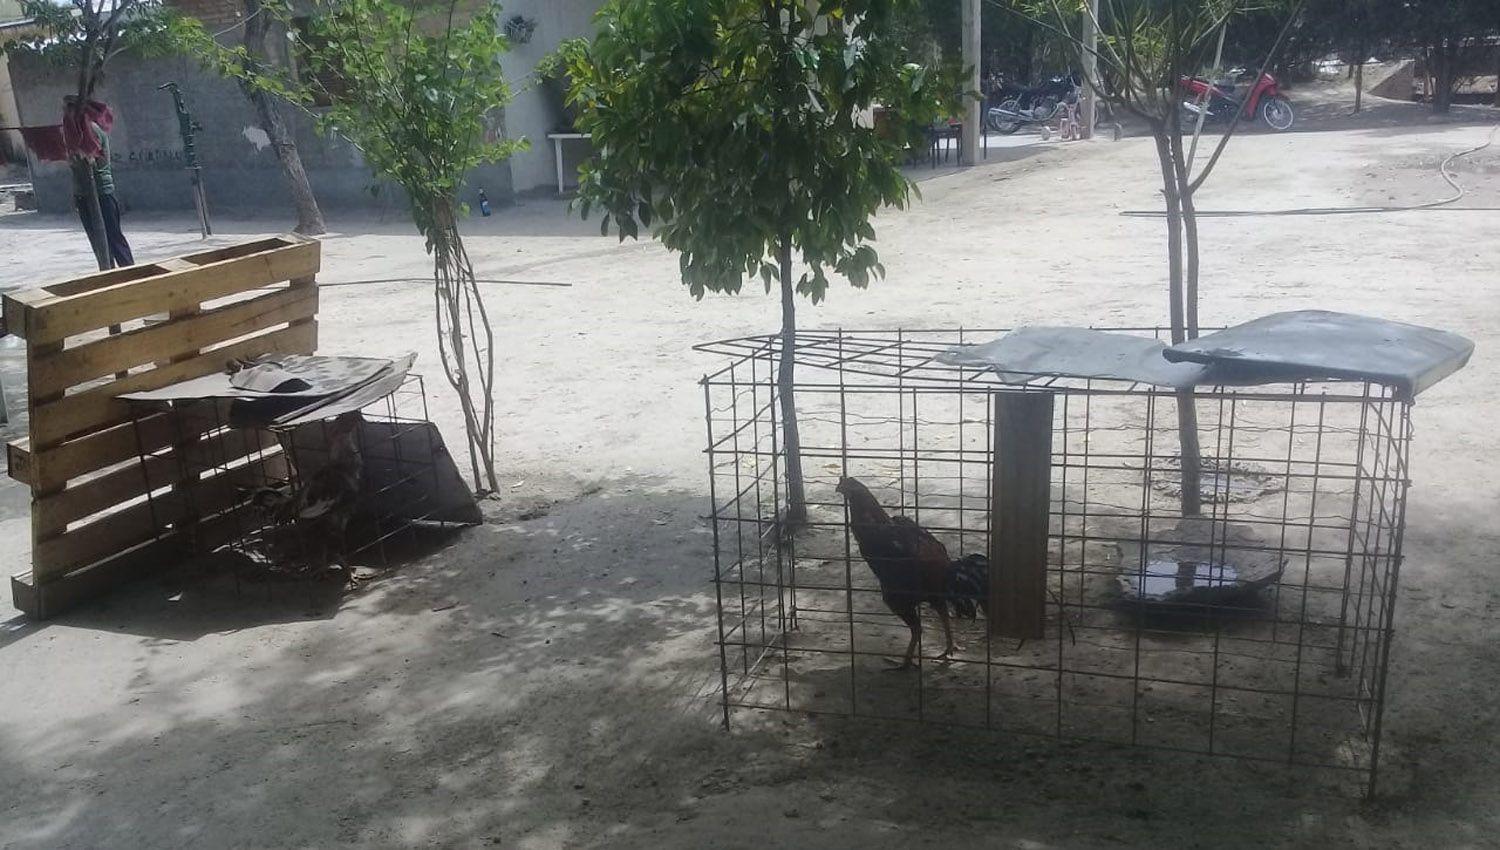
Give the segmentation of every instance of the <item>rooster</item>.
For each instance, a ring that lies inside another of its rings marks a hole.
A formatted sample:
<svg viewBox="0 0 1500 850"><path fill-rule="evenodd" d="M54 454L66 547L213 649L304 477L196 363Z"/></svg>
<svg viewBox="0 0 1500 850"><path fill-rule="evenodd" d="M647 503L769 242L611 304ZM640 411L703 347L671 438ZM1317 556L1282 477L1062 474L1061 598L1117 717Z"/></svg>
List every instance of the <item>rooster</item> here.
<svg viewBox="0 0 1500 850"><path fill-rule="evenodd" d="M358 442L360 415L356 412L341 414L328 429L328 461L306 480L301 488L294 494L289 486L257 488L248 494L249 505L274 526L292 525L303 544L304 551L316 551L319 556L314 563L320 569L331 566L330 547L341 565L346 567L345 532L356 506L361 485L363 464Z"/></svg>
<svg viewBox="0 0 1500 850"><path fill-rule="evenodd" d="M937 612L945 635L945 650L937 657L947 659L956 649L949 613L972 620L980 612L988 613L988 561L983 555L971 555L959 560L950 560L946 547L936 537L906 516L890 516L861 481L844 476L835 489L847 500L851 527L862 554L880 584L883 602L910 628L911 638L899 668L910 668L922 631L919 608L925 602Z"/></svg>

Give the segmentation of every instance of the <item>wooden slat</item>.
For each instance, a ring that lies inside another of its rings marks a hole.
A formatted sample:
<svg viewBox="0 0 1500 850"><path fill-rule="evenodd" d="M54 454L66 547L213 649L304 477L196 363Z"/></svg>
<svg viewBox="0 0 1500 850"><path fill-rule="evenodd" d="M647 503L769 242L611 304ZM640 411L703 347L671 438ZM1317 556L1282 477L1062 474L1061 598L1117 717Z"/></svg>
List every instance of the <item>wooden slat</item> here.
<svg viewBox="0 0 1500 850"><path fill-rule="evenodd" d="M9 294L7 298L29 306L62 296L68 296L142 279L163 273L163 265L156 263L144 263L136 265L120 267L75 278L61 280Z"/></svg>
<svg viewBox="0 0 1500 850"><path fill-rule="evenodd" d="M7 473L9 477L23 484L31 486L34 479L34 473L32 463L32 456L29 446L29 439L23 439L7 443Z"/></svg>
<svg viewBox="0 0 1500 850"><path fill-rule="evenodd" d="M316 349L317 325L315 321L304 321L286 328L219 348L188 360L134 374L102 386L71 395L32 410L30 423L33 448L51 446L71 436L124 421L130 417L129 405L116 397L121 394L155 389L222 370L230 360L272 353L285 354L310 354Z"/></svg>
<svg viewBox="0 0 1500 850"><path fill-rule="evenodd" d="M32 452L29 438L8 443L9 476L31 487L34 493L49 493L60 489L71 479L124 462L141 454L155 452L179 440L194 437L214 428L216 423L211 414L199 417L180 414L175 418L164 412L144 416L135 424L127 423L98 431L38 452Z"/></svg>
<svg viewBox="0 0 1500 850"><path fill-rule="evenodd" d="M319 244L314 241L301 241L256 254L177 271L162 270L162 274L68 296L61 296L14 308L24 321L24 337L33 342L59 341L71 336L133 319L194 306L210 300L292 279L315 275L319 267ZM16 317L8 313L14 329Z"/></svg>
<svg viewBox="0 0 1500 850"><path fill-rule="evenodd" d="M318 300L316 288L299 287L278 291L175 320L96 340L36 359L30 364L28 378L33 396L52 394L115 372L145 364L178 359L213 344L236 338L266 328L312 317L317 313Z"/></svg>
<svg viewBox="0 0 1500 850"><path fill-rule="evenodd" d="M163 269L172 270L192 268L315 240L296 234L285 234L181 256L98 272L80 277L57 280L21 291L17 296L19 300L32 299L42 301L61 296L71 296L132 280L142 279L159 273Z"/></svg>
<svg viewBox="0 0 1500 850"><path fill-rule="evenodd" d="M68 525L154 490L180 483L211 464L229 464L253 453L277 446L276 436L268 432L235 430L221 432L161 454L154 454L105 474L78 482L57 493L38 497L31 505L38 540L60 534Z"/></svg>
<svg viewBox="0 0 1500 850"><path fill-rule="evenodd" d="M278 236L211 249L182 256L176 259L199 266L236 259L288 245L316 241L311 238L295 234L284 234Z"/></svg>
<svg viewBox="0 0 1500 850"><path fill-rule="evenodd" d="M1022 639L1044 638L1050 509L1050 481L1053 435L1053 395L1043 392L996 392L995 397L994 434L995 455L992 467L989 559L990 605L988 620L991 635Z"/></svg>
<svg viewBox="0 0 1500 850"><path fill-rule="evenodd" d="M42 581L32 571L14 575L11 582L13 602L16 608L32 619L43 620L55 617L78 605L130 580L139 578L180 560L185 541L179 534L133 548L87 568Z"/></svg>
<svg viewBox="0 0 1500 850"><path fill-rule="evenodd" d="M239 500L238 487L260 484L264 476L260 466L250 465L236 468L151 500L135 504L55 537L37 541L33 548L32 571L38 581L45 581L52 577L80 568L157 537L166 524L179 522L192 515L212 515L228 509Z"/></svg>

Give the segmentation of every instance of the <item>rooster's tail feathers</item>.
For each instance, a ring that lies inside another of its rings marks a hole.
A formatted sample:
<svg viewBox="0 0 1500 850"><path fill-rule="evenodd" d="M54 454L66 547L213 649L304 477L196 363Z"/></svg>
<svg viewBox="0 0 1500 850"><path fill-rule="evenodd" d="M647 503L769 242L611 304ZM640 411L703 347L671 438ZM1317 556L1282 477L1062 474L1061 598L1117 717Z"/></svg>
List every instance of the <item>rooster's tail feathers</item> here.
<svg viewBox="0 0 1500 850"><path fill-rule="evenodd" d="M947 585L949 602L955 614L960 618L973 619L981 612L988 616L989 586L989 563L986 556L979 554L971 554L950 563Z"/></svg>

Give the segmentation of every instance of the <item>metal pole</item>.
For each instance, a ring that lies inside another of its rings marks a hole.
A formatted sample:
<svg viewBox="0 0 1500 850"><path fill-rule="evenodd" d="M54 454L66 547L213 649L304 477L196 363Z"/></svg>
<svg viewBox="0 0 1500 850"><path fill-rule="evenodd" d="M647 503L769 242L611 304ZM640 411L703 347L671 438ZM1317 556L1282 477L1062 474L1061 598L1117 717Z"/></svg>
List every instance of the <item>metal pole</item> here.
<svg viewBox="0 0 1500 850"><path fill-rule="evenodd" d="M196 165L189 168L190 179L193 191L193 199L199 220L202 237L213 235L209 219L206 199L201 174L201 167Z"/></svg>
<svg viewBox="0 0 1500 850"><path fill-rule="evenodd" d="M212 234L202 179L201 168L196 155L195 135L197 131L203 129L193 119L186 107L179 85L173 80L158 86L158 90L167 90L171 94L179 124L180 135L183 143L184 164L189 174L194 205L199 219L201 235L205 238Z"/></svg>
<svg viewBox="0 0 1500 850"><path fill-rule="evenodd" d="M1083 82L1083 93L1081 121L1081 136L1085 139L1092 139L1097 118L1097 94L1094 87L1094 82L1097 76L1098 29L1096 25L1099 13L1099 0L1089 0L1089 7L1084 17L1082 32L1082 41L1084 48L1081 59Z"/></svg>
<svg viewBox="0 0 1500 850"><path fill-rule="evenodd" d="M980 92L981 52L981 21L980 0L960 0L962 7L962 60L967 70L966 90L974 94ZM981 102L976 96L966 96L965 101L965 110L963 122L961 162L966 165L973 165L978 163L982 127Z"/></svg>

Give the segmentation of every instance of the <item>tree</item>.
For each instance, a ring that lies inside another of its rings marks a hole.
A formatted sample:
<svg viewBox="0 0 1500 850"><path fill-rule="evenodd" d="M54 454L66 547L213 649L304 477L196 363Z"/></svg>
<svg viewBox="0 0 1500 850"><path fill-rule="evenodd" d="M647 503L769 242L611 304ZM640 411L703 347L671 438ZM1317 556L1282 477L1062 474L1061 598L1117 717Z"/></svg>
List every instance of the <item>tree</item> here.
<svg viewBox="0 0 1500 850"><path fill-rule="evenodd" d="M988 0L992 4L1000 3L1010 14L999 10L981 15L981 51L984 74L1000 73L1013 82L1036 82L1037 74L1065 69L1073 54L1066 42L1034 27L1018 26L1014 14L1025 0ZM962 13L960 0L915 0L896 9L892 19L896 37L905 42L910 61L926 61L936 54L951 57L961 56Z"/></svg>
<svg viewBox="0 0 1500 850"><path fill-rule="evenodd" d="M1434 112L1445 113L1450 110L1455 89L1463 76L1462 57L1466 46L1480 43L1481 38L1496 32L1500 24L1500 15L1496 12L1494 0L1403 0L1400 7L1403 13L1402 26L1416 37L1427 58L1428 70L1434 81L1432 105Z"/></svg>
<svg viewBox="0 0 1500 850"><path fill-rule="evenodd" d="M31 53L72 70L76 76L75 96L80 106L92 99L109 61L130 48L162 43L164 33L162 8L158 0L70 0L65 4L44 0L22 0L22 13L35 21L35 34L9 43L4 49L9 53ZM90 218L89 238L99 270L110 269L113 263L106 241L102 214L89 159L74 155L69 163L76 184L83 189L81 214Z"/></svg>
<svg viewBox="0 0 1500 850"><path fill-rule="evenodd" d="M217 66L246 85L310 110L322 102L330 105L315 112L321 132L343 136L360 151L370 169L401 187L434 265L433 276L439 356L447 379L459 397L476 488L498 490L495 462L495 337L458 224L468 209L457 200L469 172L482 164L501 161L526 145L525 139L502 139L490 130L494 113L512 98L497 57L509 47L492 12L485 6L467 22L458 22L457 0L418 11L395 0L340 0L319 6L305 31L288 28L313 72L293 80L284 69L248 61L243 45ZM264 12L287 25L292 9L280 0L262 0Z"/></svg>
<svg viewBox="0 0 1500 850"><path fill-rule="evenodd" d="M892 12L910 4L904 0L674 0L610 0L599 13L599 34L590 46L574 45L566 58L580 132L591 133L597 156L580 171L580 212L602 209L601 231L614 224L622 240L649 228L666 247L679 253L680 276L696 299L710 292L739 292L747 279L761 278L768 293L779 282L782 318L778 389L788 489L783 531L794 529L807 518L794 391L797 294L818 303L826 295L830 272L861 288L885 273L875 250L871 218L881 207L905 205L914 186L898 168L913 129L957 108L960 76L902 63L903 47L891 29ZM860 116L879 103L901 115L886 136L861 122Z"/></svg>
<svg viewBox="0 0 1500 850"><path fill-rule="evenodd" d="M254 109L261 128L266 132L292 197L298 221L296 232L313 235L326 233L326 225L307 176L299 151L282 115L280 99L270 90L251 81L272 75L275 62L267 41L273 34L284 35L286 28L274 5L268 8L261 0L243 0L243 14L234 28L243 29L238 48L227 48L218 41L219 34L209 33L196 18L175 16L171 23L172 39L181 50L195 56L207 67L225 77L236 80L242 92Z"/></svg>
<svg viewBox="0 0 1500 850"><path fill-rule="evenodd" d="M1304 8L1299 26L1293 36L1302 49L1302 53L1320 56L1336 53L1346 60L1355 86L1354 113L1359 113L1363 105L1363 71L1365 62L1373 52L1385 46L1397 33L1396 26L1399 20L1399 9L1381 0L1310 0Z"/></svg>
<svg viewBox="0 0 1500 850"><path fill-rule="evenodd" d="M1210 175L1241 121L1238 112L1201 169L1194 173L1194 162L1183 142L1183 91L1178 81L1216 63L1223 29L1233 17L1270 6L1284 8L1285 4L1243 0L1103 0L1096 26L1101 38L1096 49L1084 42L1083 25L1089 6L1079 0L1037 0L1027 14L1035 24L1068 40L1079 51L1094 50L1096 74L1087 81L1104 101L1135 114L1147 124L1154 140L1166 204L1168 259L1168 309L1173 344L1199 336L1199 248L1194 195ZM1182 477L1182 513L1187 517L1201 513L1201 456L1192 391L1183 391L1176 396ZM1281 45L1299 9L1288 10L1271 54ZM1262 71L1273 56L1263 58ZM1193 133L1201 132L1201 118Z"/></svg>

